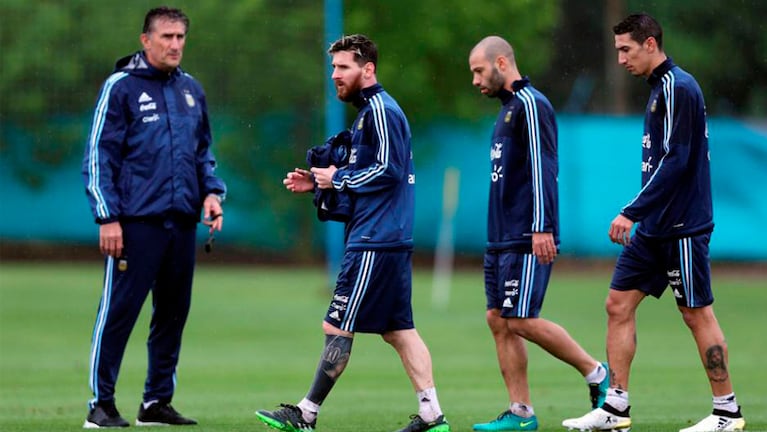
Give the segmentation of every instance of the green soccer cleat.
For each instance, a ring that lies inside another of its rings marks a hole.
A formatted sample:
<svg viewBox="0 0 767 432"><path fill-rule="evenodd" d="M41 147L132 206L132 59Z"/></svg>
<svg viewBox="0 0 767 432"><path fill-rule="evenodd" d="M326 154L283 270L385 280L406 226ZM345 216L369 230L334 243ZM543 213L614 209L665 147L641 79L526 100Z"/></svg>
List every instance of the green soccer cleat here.
<svg viewBox="0 0 767 432"><path fill-rule="evenodd" d="M308 422L303 419L301 409L296 406L288 404L280 404L281 408L273 411L259 410L256 413L256 417L271 428L287 432L313 432L316 425L316 420L312 422Z"/></svg>
<svg viewBox="0 0 767 432"><path fill-rule="evenodd" d="M601 382L597 383L590 383L589 386L590 398L592 406L592 409L601 408L605 400L607 391L610 385L610 378L609 380L610 372L609 368L608 363L604 362L600 364L605 368L606 372L606 376Z"/></svg>
<svg viewBox="0 0 767 432"><path fill-rule="evenodd" d="M450 432L450 427L443 414L438 417L438 418L431 422L424 421L418 414L410 416L411 422L404 428L395 432Z"/></svg>
<svg viewBox="0 0 767 432"><path fill-rule="evenodd" d="M538 424L537 417L534 415L528 418L518 416L507 410L500 414L496 419L486 423L473 424L473 431L491 431L495 432L516 431L532 431L538 429Z"/></svg>

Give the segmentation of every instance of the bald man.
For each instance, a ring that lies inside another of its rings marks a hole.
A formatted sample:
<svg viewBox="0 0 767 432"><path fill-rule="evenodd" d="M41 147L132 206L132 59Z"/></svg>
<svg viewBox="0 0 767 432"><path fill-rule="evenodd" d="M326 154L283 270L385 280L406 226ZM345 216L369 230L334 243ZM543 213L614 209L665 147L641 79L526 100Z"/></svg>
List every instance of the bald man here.
<svg viewBox="0 0 767 432"><path fill-rule="evenodd" d="M486 319L495 342L497 357L509 398L509 407L494 420L472 426L475 431L518 431L537 430L538 424L531 401L527 375L527 354L525 340L533 342L557 358L577 369L588 383L592 409L602 405L609 382L608 365L595 360L558 324L539 317L553 264L559 250L558 198L557 125L554 110L547 98L530 84L530 80L518 71L512 46L499 36L490 36L481 40L471 51L469 61L473 84L486 96L499 99L502 105L494 126L490 151L491 172L487 230L488 238L484 260L485 290L487 305Z"/></svg>

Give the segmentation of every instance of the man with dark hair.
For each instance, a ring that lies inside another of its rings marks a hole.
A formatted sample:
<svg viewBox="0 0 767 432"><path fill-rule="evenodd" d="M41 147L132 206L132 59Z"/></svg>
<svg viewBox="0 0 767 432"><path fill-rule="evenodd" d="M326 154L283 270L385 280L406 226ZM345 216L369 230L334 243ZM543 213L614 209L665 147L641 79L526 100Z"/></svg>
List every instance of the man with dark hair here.
<svg viewBox="0 0 767 432"><path fill-rule="evenodd" d="M611 370L611 384L604 405L581 417L562 421L569 430L592 431L628 431L631 427L628 387L630 367L636 351L636 309L648 294L659 298L670 284L679 310L695 341L713 394L713 413L681 432L742 431L745 425L733 389L727 366L728 354L725 339L714 313L710 275L709 242L714 225L713 220L707 124L703 94L693 76L680 68L663 52L661 26L648 14L633 14L613 28L619 63L633 75L644 77L652 88L646 110L642 143L642 189L620 212L612 222L608 234L613 242L624 246L616 264L606 304L608 317L607 334L607 352Z"/></svg>
<svg viewBox="0 0 767 432"><path fill-rule="evenodd" d="M333 80L339 99L352 104L359 110L351 129L351 144L347 166L311 167L311 171L298 168L288 173L283 182L288 190L295 193L311 192L316 188L332 190L348 195L354 203L350 219L345 225L345 254L331 302L322 325L325 335L325 344L313 382L307 394L297 405L285 404L275 411L260 410L255 413L269 427L289 432L313 432L320 407L349 362L355 333L377 333L396 350L415 390L419 405L418 414L412 416L412 421L398 432L450 432L450 427L440 408L432 374L431 355L412 322L411 287L415 177L412 158L410 127L404 113L396 102L376 80L378 50L373 41L363 35L343 36L331 45L328 52L332 58Z"/></svg>
<svg viewBox="0 0 767 432"><path fill-rule="evenodd" d="M196 231L201 212L211 233L223 227L222 203L227 187L215 174L216 161L210 149L212 142L205 95L200 84L179 68L190 22L181 10L163 7L148 11L140 40L144 50L118 60L114 72L105 82L99 95L82 166L82 173L91 208L99 230L100 251L106 256L103 290L93 334L90 362L90 384L94 397L89 403L90 410L84 428L125 427L129 425L116 408L114 393L120 366L128 339L148 293L152 292L152 317L147 345L148 368L143 399L136 420L137 425L189 425L197 422L181 415L170 405L176 387L176 372L184 326L189 312L195 260Z"/></svg>
<svg viewBox="0 0 767 432"><path fill-rule="evenodd" d="M538 421L532 406L528 384L526 340L535 343L560 360L578 370L588 384L592 407L601 406L608 384L608 366L594 359L560 325L539 316L559 244L558 203L558 142L555 112L548 99L520 74L511 45L501 37L489 36L478 42L469 55L469 66L472 73L472 83L485 95L499 99L502 105L495 123L490 150L491 173L488 209L487 248L484 259L486 305L486 319L495 343L498 361L509 398L508 408L492 421L473 425L475 431L525 431L538 429Z"/></svg>

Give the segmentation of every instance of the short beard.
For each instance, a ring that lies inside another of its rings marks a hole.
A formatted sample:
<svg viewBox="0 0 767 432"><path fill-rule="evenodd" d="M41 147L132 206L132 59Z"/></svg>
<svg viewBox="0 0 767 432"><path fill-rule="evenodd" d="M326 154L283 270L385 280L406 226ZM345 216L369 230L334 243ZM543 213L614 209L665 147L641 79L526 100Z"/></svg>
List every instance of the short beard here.
<svg viewBox="0 0 767 432"><path fill-rule="evenodd" d="M337 88L337 95L338 99L344 102L350 102L354 101L357 97L362 88L361 79L361 75L359 78L343 88L346 90L345 95L340 94Z"/></svg>
<svg viewBox="0 0 767 432"><path fill-rule="evenodd" d="M488 85L487 87L488 91L487 96L493 98L498 97L499 92L502 90L505 84L505 78L501 74L496 67L493 67L492 73L489 79Z"/></svg>

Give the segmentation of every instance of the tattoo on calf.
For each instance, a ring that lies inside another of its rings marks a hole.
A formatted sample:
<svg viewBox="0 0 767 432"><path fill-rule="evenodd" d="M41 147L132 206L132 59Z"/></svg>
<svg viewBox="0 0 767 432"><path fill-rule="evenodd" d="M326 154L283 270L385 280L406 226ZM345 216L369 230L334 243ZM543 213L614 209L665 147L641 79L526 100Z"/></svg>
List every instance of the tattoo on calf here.
<svg viewBox="0 0 767 432"><path fill-rule="evenodd" d="M725 382L729 377L726 364L724 350L722 346L718 345L713 345L706 350L705 357L705 367L710 380L713 382Z"/></svg>
<svg viewBox="0 0 767 432"><path fill-rule="evenodd" d="M351 349L353 339L341 336L332 336L328 335L326 341L326 346L322 354L321 365L322 369L328 377L335 381L340 375L345 368L349 360Z"/></svg>

